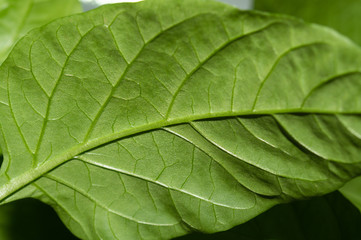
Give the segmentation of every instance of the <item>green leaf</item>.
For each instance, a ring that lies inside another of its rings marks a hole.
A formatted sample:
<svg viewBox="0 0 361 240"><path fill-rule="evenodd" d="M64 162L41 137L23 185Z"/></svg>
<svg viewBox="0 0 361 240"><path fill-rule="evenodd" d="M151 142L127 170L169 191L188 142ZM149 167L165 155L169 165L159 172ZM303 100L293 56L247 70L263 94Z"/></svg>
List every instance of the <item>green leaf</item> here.
<svg viewBox="0 0 361 240"><path fill-rule="evenodd" d="M302 18L307 21L329 26L335 29L349 37L357 43L361 45L361 34L359 28L361 9L361 1L357 0L330 0L326 1L322 0L291 0L293 1L285 0L255 0L255 9L269 12L282 13Z"/></svg>
<svg viewBox="0 0 361 240"><path fill-rule="evenodd" d="M180 236L194 230L210 233L225 230L248 220L277 204L331 192L360 173L361 119L361 50L350 41L332 30L285 17L241 11L229 6L206 0L148 0L140 3L104 6L93 11L55 21L45 27L33 31L20 41L0 69L0 117L4 158L0 176L0 198L3 203L26 197L37 198L53 206L67 227L80 239L159 239Z"/></svg>
<svg viewBox="0 0 361 240"><path fill-rule="evenodd" d="M14 44L24 35L30 30L45 24L57 18L66 16L74 13L81 12L81 6L78 0L0 0L0 64L4 61Z"/></svg>
<svg viewBox="0 0 361 240"><path fill-rule="evenodd" d="M361 215L359 211L338 192L334 192L324 196L315 198L305 201L300 201L279 205L260 215L248 222L224 232L209 234L194 233L189 235L177 238L177 240L221 240L225 239L230 240L262 240L266 239L281 240L312 240L327 239L331 240L358 239L360 234L359 232L361 221Z"/></svg>

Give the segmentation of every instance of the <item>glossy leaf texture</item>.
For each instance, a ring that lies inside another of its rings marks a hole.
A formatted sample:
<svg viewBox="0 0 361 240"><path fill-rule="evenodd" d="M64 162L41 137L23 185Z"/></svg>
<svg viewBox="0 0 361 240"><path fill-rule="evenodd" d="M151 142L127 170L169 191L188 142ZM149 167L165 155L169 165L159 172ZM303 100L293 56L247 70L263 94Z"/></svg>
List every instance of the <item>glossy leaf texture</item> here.
<svg viewBox="0 0 361 240"><path fill-rule="evenodd" d="M225 230L250 219L276 204L328 193L340 187L344 182L361 173L360 153L361 75L361 50L349 40L330 29L286 17L242 11L223 4L204 0L149 0L139 3L108 5L83 14L61 19L28 34L14 49L0 69L0 116L4 157L0 178L0 197L3 203L26 197L38 198L54 207L65 224L75 235L83 239L166 239L183 235L195 230L209 233Z"/></svg>
<svg viewBox="0 0 361 240"><path fill-rule="evenodd" d="M78 0L0 0L0 64L4 61L14 44L24 35L30 30L36 27L39 27L57 18L62 17L83 11Z"/></svg>
<svg viewBox="0 0 361 240"><path fill-rule="evenodd" d="M360 20L359 19L361 12L361 2L358 0L331 0L327 1L319 0L294 0L290 1L286 0L255 0L254 3L255 9L270 12L287 14L301 18L307 21L325 25L333 28L350 38L360 45L361 45L361 35L359 29Z"/></svg>

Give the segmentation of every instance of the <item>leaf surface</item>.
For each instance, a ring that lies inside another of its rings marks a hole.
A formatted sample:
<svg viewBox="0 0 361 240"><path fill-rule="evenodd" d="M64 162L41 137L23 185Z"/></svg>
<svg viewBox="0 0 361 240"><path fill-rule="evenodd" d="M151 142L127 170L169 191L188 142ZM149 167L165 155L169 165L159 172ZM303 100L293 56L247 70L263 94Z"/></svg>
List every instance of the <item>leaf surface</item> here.
<svg viewBox="0 0 361 240"><path fill-rule="evenodd" d="M30 30L45 24L57 18L80 12L82 10L78 0L0 0L0 64L4 61L15 43Z"/></svg>
<svg viewBox="0 0 361 240"><path fill-rule="evenodd" d="M26 197L37 198L53 206L69 229L81 239L166 239L182 235L195 230L209 233L228 229L252 218L276 204L327 193L336 189L349 179L360 174L361 50L350 41L332 30L285 17L242 11L220 3L202 0L169 1L149 0L140 3L105 6L89 12L55 21L43 28L32 31L16 46L0 70L0 116L4 157L0 178L0 198L3 203Z"/></svg>

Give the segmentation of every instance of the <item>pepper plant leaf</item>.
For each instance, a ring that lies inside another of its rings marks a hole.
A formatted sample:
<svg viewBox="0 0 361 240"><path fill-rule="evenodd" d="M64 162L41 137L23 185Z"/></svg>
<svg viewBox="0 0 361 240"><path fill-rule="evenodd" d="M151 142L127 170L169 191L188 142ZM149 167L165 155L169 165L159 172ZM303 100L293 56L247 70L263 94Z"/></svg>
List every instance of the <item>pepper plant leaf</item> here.
<svg viewBox="0 0 361 240"><path fill-rule="evenodd" d="M0 64L3 62L17 40L27 33L30 30L36 27L39 27L57 18L80 12L83 11L78 0L0 0Z"/></svg>
<svg viewBox="0 0 361 240"><path fill-rule="evenodd" d="M226 230L250 219L277 204L331 192L361 173L361 126L361 49L349 40L330 29L286 17L253 12L245 12L223 4L205 0L148 0L140 3L126 3L104 6L92 11L58 20L28 34L18 43L0 69L0 117L4 158L0 174L0 200L4 203L27 197L37 198L53 206L66 226L80 239L169 239L195 230L208 233Z"/></svg>

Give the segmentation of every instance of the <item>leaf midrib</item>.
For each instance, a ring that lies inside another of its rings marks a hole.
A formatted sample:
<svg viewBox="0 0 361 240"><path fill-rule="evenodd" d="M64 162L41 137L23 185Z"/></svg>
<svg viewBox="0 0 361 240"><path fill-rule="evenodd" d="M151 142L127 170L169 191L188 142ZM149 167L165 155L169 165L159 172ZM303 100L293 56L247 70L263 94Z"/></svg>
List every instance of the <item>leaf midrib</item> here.
<svg viewBox="0 0 361 240"><path fill-rule="evenodd" d="M336 115L361 115L361 113L355 112L334 112L319 110L287 109L285 110L254 111L228 112L230 111L223 112L190 116L168 120L163 120L149 124L147 124L132 128L116 133L92 140L86 143L78 144L64 153L46 161L37 167L25 172L17 177L13 178L8 182L4 184L0 187L0 203L27 185L31 183L57 167L69 161L86 152L106 144L134 135L180 124L188 123L194 121L218 118L226 118L240 116L255 116L264 115L283 114L287 113L292 114L313 114Z"/></svg>

